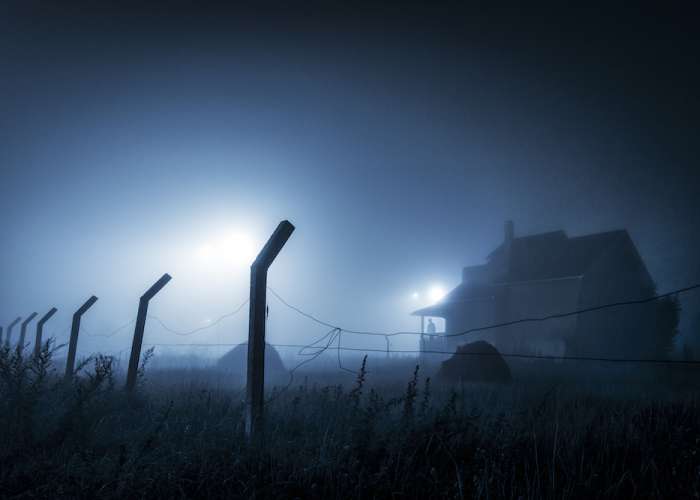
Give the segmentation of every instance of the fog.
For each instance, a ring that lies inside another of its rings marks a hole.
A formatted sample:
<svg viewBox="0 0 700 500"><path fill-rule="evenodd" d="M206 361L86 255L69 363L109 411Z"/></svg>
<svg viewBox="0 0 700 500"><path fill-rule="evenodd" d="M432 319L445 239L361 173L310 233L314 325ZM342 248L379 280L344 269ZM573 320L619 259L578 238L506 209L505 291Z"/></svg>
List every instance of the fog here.
<svg viewBox="0 0 700 500"><path fill-rule="evenodd" d="M422 8L349 10L314 7L282 10L265 18L256 8L193 10L185 4L170 8L118 7L62 9L46 1L3 6L0 136L0 219L3 231L0 253L0 324L57 306L59 312L47 325L45 333L65 343L72 314L92 293L100 299L83 318L79 354L128 351L133 327L113 331L135 318L139 296L166 271L174 278L152 302L149 313L180 333L201 327L238 308L248 297L249 263L281 219L291 220L297 229L271 269L268 284L288 302L336 326L379 331L420 330L419 319L409 313L432 302L430 289L450 290L460 282L462 266L479 264L502 242L504 220L514 220L516 236L562 229L570 236L627 228L661 293L700 280L696 125L699 77L696 48L682 31L638 15L630 26L592 13L458 11L457 15ZM149 319L145 344L236 344L247 339L247 306L240 313L189 336L178 336ZM327 331L269 297L268 342L280 344L307 344ZM157 354L216 359L231 346L159 346ZM681 329L687 330L699 299L684 296ZM343 337L348 346L384 348L384 339ZM393 349L418 349L415 335L392 339ZM577 27L581 18L598 26L595 37Z"/></svg>
<svg viewBox="0 0 700 500"><path fill-rule="evenodd" d="M456 498L700 498L700 268L699 193L700 40L695 12L664 6L508 7L482 2L259 1L254 3L177 0L4 0L0 7L0 498ZM260 274L278 248L265 282Z"/></svg>

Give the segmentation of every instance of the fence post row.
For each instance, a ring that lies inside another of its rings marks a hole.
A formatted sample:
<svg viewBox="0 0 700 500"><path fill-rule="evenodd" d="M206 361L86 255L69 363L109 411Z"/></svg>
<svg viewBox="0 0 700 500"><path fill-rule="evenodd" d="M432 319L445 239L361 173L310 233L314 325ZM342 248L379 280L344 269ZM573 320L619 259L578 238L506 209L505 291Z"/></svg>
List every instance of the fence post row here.
<svg viewBox="0 0 700 500"><path fill-rule="evenodd" d="M71 333L67 358L65 374L65 379L67 380L71 379L73 375L77 346L81 317L98 299L97 297L93 295L74 313L71 328Z"/></svg>
<svg viewBox="0 0 700 500"><path fill-rule="evenodd" d="M18 317L14 320L8 325L5 339L5 343L6 347L10 346L12 330L16 324L20 322L22 317Z"/></svg>
<svg viewBox="0 0 700 500"><path fill-rule="evenodd" d="M57 312L57 308L53 307L37 322L35 343L34 350L34 356L39 357L41 351L41 347L43 332L43 327L46 322Z"/></svg>
<svg viewBox="0 0 700 500"><path fill-rule="evenodd" d="M261 436L263 419L264 376L265 331L267 273L268 269L291 235L295 228L289 221L285 220L280 223L263 248L251 266L249 328L247 363L246 396L246 415L245 428L246 434L252 441Z"/></svg>
<svg viewBox="0 0 700 500"><path fill-rule="evenodd" d="M21 324L20 335L18 344L17 345L17 350L20 354L23 351L26 334L26 330L28 323L32 321L38 314L37 312L32 312Z"/></svg>
<svg viewBox="0 0 700 500"><path fill-rule="evenodd" d="M138 311L127 374L126 389L130 393L135 387L140 357L149 302L172 278L169 274L165 273L162 277L147 290L140 298Z"/></svg>

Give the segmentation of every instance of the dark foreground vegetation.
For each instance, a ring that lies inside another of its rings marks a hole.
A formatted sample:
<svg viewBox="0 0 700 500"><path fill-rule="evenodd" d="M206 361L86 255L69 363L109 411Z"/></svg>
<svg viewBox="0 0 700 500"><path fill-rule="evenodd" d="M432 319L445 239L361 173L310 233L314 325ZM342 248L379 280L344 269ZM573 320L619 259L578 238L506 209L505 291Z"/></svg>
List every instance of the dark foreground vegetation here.
<svg viewBox="0 0 700 500"><path fill-rule="evenodd" d="M397 387L373 385L372 374L362 369L351 384L327 386L301 380L285 391L270 392L265 443L259 448L250 447L244 438L242 391L185 380L185 374L151 374L134 397L127 397L115 380L110 357L95 357L86 362L72 382L66 383L54 370L48 345L37 360L25 361L7 348L0 353L0 496L4 498L93 498L178 497L218 498L695 498L700 492L700 410L697 396L691 389L672 393L662 386L629 389L549 384L522 384L498 387L462 385L446 391L418 376Z"/></svg>

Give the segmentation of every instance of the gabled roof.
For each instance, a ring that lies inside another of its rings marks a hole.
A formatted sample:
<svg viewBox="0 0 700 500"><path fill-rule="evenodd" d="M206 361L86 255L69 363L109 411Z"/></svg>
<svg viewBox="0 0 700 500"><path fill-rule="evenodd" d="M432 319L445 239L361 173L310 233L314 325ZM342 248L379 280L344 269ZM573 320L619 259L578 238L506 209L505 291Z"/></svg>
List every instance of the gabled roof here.
<svg viewBox="0 0 700 500"><path fill-rule="evenodd" d="M515 238L511 240L508 262L503 262L506 258L506 243L502 244L489 254L486 265L465 268L464 281L437 304L412 312L417 316L441 316L461 303L478 301L493 300L498 288L509 283L577 278L584 275L596 260L618 245L626 245L636 253L636 248L626 230L617 230L570 238L562 230ZM474 281L468 278L474 276Z"/></svg>
<svg viewBox="0 0 700 500"><path fill-rule="evenodd" d="M635 246L625 229L606 232L571 238L567 238L565 231L558 231L516 238L512 239L509 263L507 273L498 281L516 282L559 278L584 275L594 261L610 249L621 243ZM501 245L489 255L489 261L504 258L505 244Z"/></svg>
<svg viewBox="0 0 700 500"><path fill-rule="evenodd" d="M455 288L436 304L414 311L411 315L418 316L435 316L440 317L455 304L461 304L469 302L486 301L493 300L496 286L489 284L462 283Z"/></svg>

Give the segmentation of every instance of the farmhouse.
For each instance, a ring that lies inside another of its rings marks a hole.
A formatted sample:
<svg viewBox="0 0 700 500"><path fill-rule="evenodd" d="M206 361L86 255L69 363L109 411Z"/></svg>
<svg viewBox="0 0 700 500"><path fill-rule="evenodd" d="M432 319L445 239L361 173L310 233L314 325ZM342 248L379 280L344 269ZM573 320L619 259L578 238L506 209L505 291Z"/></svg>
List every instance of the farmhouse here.
<svg viewBox="0 0 700 500"><path fill-rule="evenodd" d="M627 230L619 230L569 238L563 230L518 237L514 236L514 224L508 220L505 224L503 242L489 254L484 264L463 268L461 283L438 303L414 312L414 316L445 318L445 332L449 335L480 327L526 318L539 317L568 312L614 302L647 298L655 292L655 285ZM540 322L529 322L471 333L463 336L424 336L421 341L421 350L446 350L453 353L458 345L476 340L485 340L493 344L500 352L548 355L595 356L615 355L629 357L649 355L654 352L656 310L653 303L607 309Z"/></svg>

